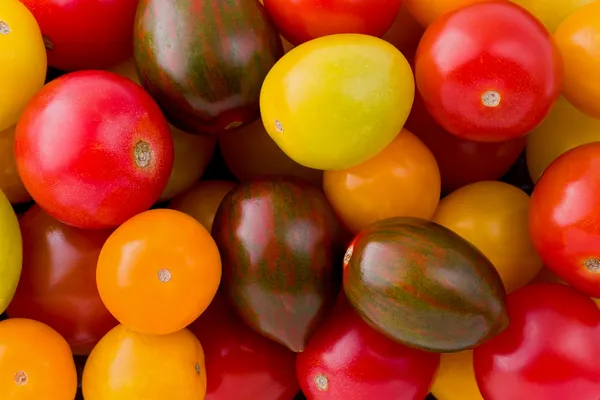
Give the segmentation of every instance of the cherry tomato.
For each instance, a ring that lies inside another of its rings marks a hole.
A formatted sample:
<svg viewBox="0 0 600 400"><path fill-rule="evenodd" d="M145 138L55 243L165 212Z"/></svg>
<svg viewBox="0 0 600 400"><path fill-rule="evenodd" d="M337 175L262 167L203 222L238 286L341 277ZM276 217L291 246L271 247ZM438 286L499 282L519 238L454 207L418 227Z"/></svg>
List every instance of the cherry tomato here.
<svg viewBox="0 0 600 400"><path fill-rule="evenodd" d="M488 0L429 0L425 1L421 0L403 0L403 3L416 20L426 27L435 21L442 15L465 7L472 4L483 2Z"/></svg>
<svg viewBox="0 0 600 400"><path fill-rule="evenodd" d="M28 319L14 318L0 322L0 392L3 400L63 400L75 398L77 387L77 374L73 358L68 344L57 332L43 323Z"/></svg>
<svg viewBox="0 0 600 400"><path fill-rule="evenodd" d="M18 173L15 158L14 151L15 135L16 125L0 133L0 188L12 204L16 204L25 203L31 201L31 197L27 191Z"/></svg>
<svg viewBox="0 0 600 400"><path fill-rule="evenodd" d="M6 197L0 189L0 257L0 314L4 312L13 298L21 275L23 254L22 240L18 220L14 210Z"/></svg>
<svg viewBox="0 0 600 400"><path fill-rule="evenodd" d="M60 70L67 71L90 69L104 69L109 68L131 56L133 49L133 26L138 0L21 0L33 14L40 25L48 55L48 61L50 65Z"/></svg>
<svg viewBox="0 0 600 400"><path fill-rule="evenodd" d="M560 94L562 79L562 67L560 55L551 35L545 27L523 8L506 1L489 1L472 5L444 15L428 27L418 47L415 64L416 83L428 109L439 124L451 133L467 139L486 142L497 142L525 135L538 125L548 113Z"/></svg>
<svg viewBox="0 0 600 400"><path fill-rule="evenodd" d="M206 392L206 373L203 348L199 341L187 328L167 335L147 335L135 332L122 325L118 325L105 335L91 353L85 365L82 381L83 397L87 400L163 400L167 399L188 400L203 400Z"/></svg>
<svg viewBox="0 0 600 400"><path fill-rule="evenodd" d="M597 400L600 393L600 322L600 310L589 298L578 293L568 286L557 284L537 284L527 286L508 295L506 300L511 322L506 330L491 340L474 349L474 368L479 387L486 400L510 400L519 399L538 400L561 399Z"/></svg>
<svg viewBox="0 0 600 400"><path fill-rule="evenodd" d="M393 45L405 55L409 59L413 58L420 40L425 30L414 18L409 12L406 6L403 5L401 8L392 25L382 38L386 41Z"/></svg>
<svg viewBox="0 0 600 400"><path fill-rule="evenodd" d="M97 265L96 280L100 296L108 309L120 322L129 328L146 334L168 334L184 328L192 322L206 309L216 293L221 277L221 261L217 247L209 232L199 223L191 217L178 211L166 209L156 209L141 213L130 219L116 229L102 247Z"/></svg>
<svg viewBox="0 0 600 400"><path fill-rule="evenodd" d="M168 125L157 104L140 86L116 74L103 71L82 71L65 75L47 84L29 103L17 127L15 139L15 150L18 172L31 196L42 208L59 221L81 228L102 228L115 227L134 215L151 207L166 186L173 164L173 143Z"/></svg>
<svg viewBox="0 0 600 400"><path fill-rule="evenodd" d="M594 0L565 0L545 2L537 0L510 0L513 2L525 8L543 23L551 32L555 32L561 22L571 14Z"/></svg>
<svg viewBox="0 0 600 400"><path fill-rule="evenodd" d="M440 365L433 384L431 388L431 392L435 397L436 400L484 400L479 390L475 377L473 365L473 350L461 351L463 352L441 354Z"/></svg>
<svg viewBox="0 0 600 400"><path fill-rule="evenodd" d="M111 233L111 230L82 230L65 225L55 220L35 204L19 220L23 241L24 255L22 272L15 296L7 311L11 318L30 318L44 323L54 329L66 339L75 354L87 355L95 345L117 322L101 301L96 285L95 274L98 257L102 246Z"/></svg>

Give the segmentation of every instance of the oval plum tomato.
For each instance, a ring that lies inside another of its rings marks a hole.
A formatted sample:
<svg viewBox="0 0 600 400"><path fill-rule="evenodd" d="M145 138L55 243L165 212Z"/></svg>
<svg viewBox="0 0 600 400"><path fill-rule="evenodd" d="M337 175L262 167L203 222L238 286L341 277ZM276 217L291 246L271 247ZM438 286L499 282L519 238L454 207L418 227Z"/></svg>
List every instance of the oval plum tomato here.
<svg viewBox="0 0 600 400"><path fill-rule="evenodd" d="M539 400L562 399L597 400L600 392L600 311L591 299L564 285L556 284L533 284L520 289L507 296L507 305L511 322L506 330L491 340L474 349L474 368L479 387L485 400L511 400L518 399Z"/></svg>
<svg viewBox="0 0 600 400"><path fill-rule="evenodd" d="M207 375L207 389L206 400L237 400L241 399L284 400L292 399L299 390L296 374L296 357L294 353L282 346L264 337L251 329L238 317L222 292L218 292L208 308L189 328L201 342L205 352Z"/></svg>
<svg viewBox="0 0 600 400"><path fill-rule="evenodd" d="M529 236L528 221L529 196L521 190L506 183L494 181L482 181L465 186L448 195L441 200L432 220L453 231L474 245L489 259L499 272L507 292L513 291L529 283L538 273L542 267L542 262L535 249Z"/></svg>
<svg viewBox="0 0 600 400"><path fill-rule="evenodd" d="M209 232L198 222L191 217L178 211L166 209L155 209L138 214L117 228L103 245L97 264L96 279L100 296L108 309L120 322L129 328L146 334L168 334L188 326L206 309L217 291L221 277L221 261L217 247Z"/></svg>
<svg viewBox="0 0 600 400"><path fill-rule="evenodd" d="M439 364L440 355L407 347L386 337L367 325L348 303L342 294L331 318L321 327L309 342L305 350L297 355L297 372L302 390L310 399L347 400L369 400L374 398L404 400L420 400L426 397Z"/></svg>
<svg viewBox="0 0 600 400"><path fill-rule="evenodd" d="M561 96L545 120L533 131L527 136L526 159L529 174L533 182L537 182L545 169L559 156L565 152L580 145L600 140L600 119L593 118L582 112L572 105L565 97Z"/></svg>
<svg viewBox="0 0 600 400"><path fill-rule="evenodd" d="M592 297L600 297L600 233L597 227L600 223L600 200L597 195L600 190L600 150L600 141L579 146L566 152L559 157L547 168L535 187L532 195L529 213L529 222L530 234L534 245L545 265L569 284Z"/></svg>
<svg viewBox="0 0 600 400"><path fill-rule="evenodd" d="M66 339L75 354L87 355L95 345L117 322L103 304L98 293L95 276L97 260L102 247L112 230L82 230L68 226L57 221L44 212L39 206L35 205L20 218L24 252L22 273L15 296L7 311L11 318L30 318L44 323L54 329Z"/></svg>
<svg viewBox="0 0 600 400"><path fill-rule="evenodd" d="M400 9L403 0L269 0L263 0L266 9L282 36L295 46L319 37L336 34L349 33L364 34L379 37L383 36L391 26Z"/></svg>
<svg viewBox="0 0 600 400"><path fill-rule="evenodd" d="M17 127L15 139L15 151L18 171L27 189L35 201L52 216L62 222L80 228L102 228L115 227L134 215L150 208L159 197L166 185L173 166L173 143L168 124L158 106L142 88L130 80L116 74L104 71L82 71L65 75L47 84L29 103Z"/></svg>
<svg viewBox="0 0 600 400"><path fill-rule="evenodd" d="M22 239L18 220L14 210L6 197L0 189L0 227L1 225L0 237L0 314L4 312L13 298L21 275L23 254Z"/></svg>
<svg viewBox="0 0 600 400"><path fill-rule="evenodd" d="M440 199L440 174L434 157L426 146L412 133L403 129L385 149L372 158L361 164L344 170L328 171L324 173L324 190L327 198L341 220L351 232L356 233L373 222L390 217L414 217L430 219L433 215Z"/></svg>
<svg viewBox="0 0 600 400"><path fill-rule="evenodd" d="M555 32L561 22L578 9L590 3L595 0L568 0L552 1L526 0L510 0L513 2L525 8L544 24L551 32Z"/></svg>
<svg viewBox="0 0 600 400"><path fill-rule="evenodd" d="M467 139L486 142L498 142L525 135L539 124L548 113L560 94L562 79L562 67L560 55L550 33L538 20L521 7L506 1L489 1L472 5L444 15L428 27L418 47L415 62L416 83L428 109L439 124L451 133Z"/></svg>
<svg viewBox="0 0 600 400"><path fill-rule="evenodd" d="M595 1L575 11L562 22L556 31L555 38L564 62L564 85L563 92L566 98L580 110L593 117L600 118L600 81L597 75L600 68L600 0Z"/></svg>
<svg viewBox="0 0 600 400"><path fill-rule="evenodd" d="M14 318L0 322L0 392L3 400L34 400L38 399L63 400L75 398L77 387L77 373L72 354L68 344L58 333L43 323L28 319Z"/></svg>
<svg viewBox="0 0 600 400"><path fill-rule="evenodd" d="M32 200L23 183L18 173L16 163L14 151L16 125L0 133L0 190L2 190L11 204L18 204L28 202Z"/></svg>
<svg viewBox="0 0 600 400"><path fill-rule="evenodd" d="M483 2L488 0L429 0L425 1L421 0L403 0L403 3L416 20L426 27L436 20L442 15L465 7L472 4Z"/></svg>
<svg viewBox="0 0 600 400"><path fill-rule="evenodd" d="M33 14L40 25L48 55L49 65L63 71L69 71L89 69L107 69L131 56L133 49L133 27L135 14L139 0L21 0Z"/></svg>
<svg viewBox="0 0 600 400"><path fill-rule="evenodd" d="M0 63L2 70L0 77L0 85L2 92L0 99L0 132L5 130L16 124L23 110L31 98L44 84L46 75L47 63L43 39L37 21L20 0L1 0L0 5Z"/></svg>
<svg viewBox="0 0 600 400"><path fill-rule="evenodd" d="M204 400L206 391L206 373L203 348L199 341L187 328L167 335L147 335L135 332L122 325L118 325L105 335L91 353L84 368L82 382L83 397L87 400L163 400L167 399L188 400Z"/></svg>
<svg viewBox="0 0 600 400"><path fill-rule="evenodd" d="M440 365L430 391L434 395L436 400L484 400L479 390L475 377L473 365L473 350L461 351L463 352L441 354Z"/></svg>

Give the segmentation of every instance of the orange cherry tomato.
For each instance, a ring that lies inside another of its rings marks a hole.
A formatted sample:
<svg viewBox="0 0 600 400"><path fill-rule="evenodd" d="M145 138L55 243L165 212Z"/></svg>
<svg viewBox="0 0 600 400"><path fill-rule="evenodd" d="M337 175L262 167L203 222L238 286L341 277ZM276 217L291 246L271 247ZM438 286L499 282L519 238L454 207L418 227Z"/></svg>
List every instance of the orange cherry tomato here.
<svg viewBox="0 0 600 400"><path fill-rule="evenodd" d="M74 399L77 391L77 373L70 347L63 337L51 328L40 322L28 319L15 318L0 322L0 397L4 400L61 400Z"/></svg>
<svg viewBox="0 0 600 400"><path fill-rule="evenodd" d="M484 400L479 390L474 373L473 360L473 354L472 350L462 351L463 352L442 354L439 368L433 384L431 388L431 392L437 400Z"/></svg>
<svg viewBox="0 0 600 400"><path fill-rule="evenodd" d="M404 4L414 18L424 26L428 26L429 25L443 14L465 7L472 4L483 2L489 0L408 0L404 0Z"/></svg>
<svg viewBox="0 0 600 400"><path fill-rule="evenodd" d="M432 217L440 199L440 175L435 158L421 140L404 128L389 146L376 156L357 166L345 170L325 171L323 185L326 196L339 217L351 232L355 233L371 223L381 219L397 216L418 217L428 219Z"/></svg>
<svg viewBox="0 0 600 400"><path fill-rule="evenodd" d="M0 133L0 190L2 190L12 205L16 204L28 202L32 200L18 174L15 160L14 149L15 132L16 125Z"/></svg>
<svg viewBox="0 0 600 400"><path fill-rule="evenodd" d="M580 8L590 3L595 0L555 0L551 1L529 0L510 0L513 2L525 8L546 26L551 32L555 32L560 23L571 14Z"/></svg>
<svg viewBox="0 0 600 400"><path fill-rule="evenodd" d="M147 335L135 332L122 325L118 325L105 335L91 353L84 368L82 382L83 397L87 400L204 400L206 392L206 373L203 348L197 338L187 328L167 335Z"/></svg>
<svg viewBox="0 0 600 400"><path fill-rule="evenodd" d="M131 329L148 334L168 334L179 330L189 325L207 308L215 295L221 279L221 263L217 246L207 230L193 218L181 212L167 209L154 209L139 214L127 221L114 231L103 246L98 260L96 279L100 296L107 308L117 320Z"/></svg>

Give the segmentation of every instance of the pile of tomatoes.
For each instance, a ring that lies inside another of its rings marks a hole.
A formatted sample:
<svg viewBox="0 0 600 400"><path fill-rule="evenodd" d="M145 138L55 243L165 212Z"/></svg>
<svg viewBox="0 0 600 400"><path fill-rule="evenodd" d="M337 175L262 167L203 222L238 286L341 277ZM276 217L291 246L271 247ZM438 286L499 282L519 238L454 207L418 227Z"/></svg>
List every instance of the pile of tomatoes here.
<svg viewBox="0 0 600 400"><path fill-rule="evenodd" d="M600 30L600 0L260 0L0 0L0 313L0 400L160 400L425 399L428 395L440 400L600 400ZM497 324L476 339L470 339L496 306ZM405 258L413 260L393 276L385 274ZM417 248L417 235L431 235L433 244ZM430 266L446 257L448 269ZM462 251L466 261L451 259Z"/></svg>

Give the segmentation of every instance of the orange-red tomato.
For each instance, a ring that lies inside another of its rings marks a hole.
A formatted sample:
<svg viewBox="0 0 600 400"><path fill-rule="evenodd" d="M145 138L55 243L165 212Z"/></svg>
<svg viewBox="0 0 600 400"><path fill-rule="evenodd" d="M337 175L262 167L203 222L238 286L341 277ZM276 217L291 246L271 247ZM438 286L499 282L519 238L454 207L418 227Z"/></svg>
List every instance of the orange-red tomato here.
<svg viewBox="0 0 600 400"><path fill-rule="evenodd" d="M16 126L1 132L0 133L0 188L12 204L17 204L31 201L31 198L18 174L14 152L14 143Z"/></svg>
<svg viewBox="0 0 600 400"><path fill-rule="evenodd" d="M96 274L97 285L101 298L108 309L120 322L129 328L146 334L168 334L179 330L189 325L207 308L217 291L221 277L221 261L217 247L209 232L196 220L182 212L166 209L156 209L141 213L127 221L113 232L104 245L99 256Z"/></svg>

